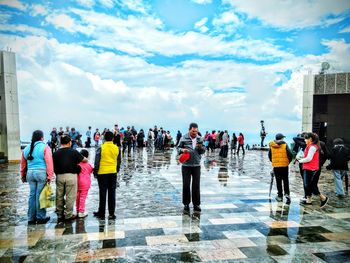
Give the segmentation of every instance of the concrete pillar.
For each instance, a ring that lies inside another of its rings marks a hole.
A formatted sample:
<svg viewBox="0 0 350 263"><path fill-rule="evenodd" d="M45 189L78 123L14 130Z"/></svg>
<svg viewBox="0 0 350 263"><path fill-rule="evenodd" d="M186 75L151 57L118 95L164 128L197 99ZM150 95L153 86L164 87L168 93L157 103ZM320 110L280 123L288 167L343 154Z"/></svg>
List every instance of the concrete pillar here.
<svg viewBox="0 0 350 263"><path fill-rule="evenodd" d="M302 131L305 132L312 132L313 118L313 105L314 85L314 75L311 74L311 71L309 71L308 75L304 75L303 82L303 90L302 121Z"/></svg>
<svg viewBox="0 0 350 263"><path fill-rule="evenodd" d="M0 154L2 153L9 162L19 162L21 154L20 143L19 113L18 102L18 95L17 84L16 69L15 52L0 51Z"/></svg>

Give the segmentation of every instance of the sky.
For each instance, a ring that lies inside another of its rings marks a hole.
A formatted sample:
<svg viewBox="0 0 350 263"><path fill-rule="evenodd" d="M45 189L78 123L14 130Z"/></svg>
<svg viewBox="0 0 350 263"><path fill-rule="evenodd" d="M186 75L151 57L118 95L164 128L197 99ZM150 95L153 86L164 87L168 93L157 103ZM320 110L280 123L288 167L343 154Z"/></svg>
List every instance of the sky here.
<svg viewBox="0 0 350 263"><path fill-rule="evenodd" d="M147 129L156 124L172 131L186 131L190 122L197 122L201 131L216 129L244 133L259 140L260 120L264 120L267 132L271 136L278 132L293 134L300 132L301 126L303 76L310 71L315 75L320 71L321 63L326 61L331 65L330 72L350 72L350 0L299 0L295 1L259 0L102 0L39 1L0 0L0 49L16 52L21 138L28 141L33 130L40 129L49 132L52 127L68 126L74 127L84 134L88 126L95 128L112 128L117 123L121 126L133 125L138 129Z"/></svg>

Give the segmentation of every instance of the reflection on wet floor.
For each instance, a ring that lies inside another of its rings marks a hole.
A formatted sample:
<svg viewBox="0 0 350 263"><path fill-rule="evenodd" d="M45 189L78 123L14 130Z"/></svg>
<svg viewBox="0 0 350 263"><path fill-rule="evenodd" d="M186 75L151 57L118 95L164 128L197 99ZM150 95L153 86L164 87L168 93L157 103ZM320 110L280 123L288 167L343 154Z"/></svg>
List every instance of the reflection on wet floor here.
<svg viewBox="0 0 350 263"><path fill-rule="evenodd" d="M302 194L302 184L296 167L291 167L290 181L292 202L289 206L268 198L271 167L266 152L248 151L245 156L229 156L226 160L212 154L206 155L203 161L201 181L202 213L183 214L181 201L182 179L175 151L171 149L161 152L152 153L145 150L136 151L131 158L123 157L123 165L118 178L116 220L98 220L92 216L92 212L97 210L98 192L97 181L93 179L86 206L89 217L69 223L58 223L53 209L47 209L51 219L47 225L27 226L26 210L29 188L27 184L22 184L18 176L19 165L5 165L0 168L0 262L74 262L114 260L112 262L199 262L203 261L250 262L350 262L350 198L336 199L334 191L334 187L331 174L325 171L321 177L320 187L331 199L328 206L321 210L315 198L315 205L303 208L298 201ZM90 149L90 156L94 157L94 149Z"/></svg>

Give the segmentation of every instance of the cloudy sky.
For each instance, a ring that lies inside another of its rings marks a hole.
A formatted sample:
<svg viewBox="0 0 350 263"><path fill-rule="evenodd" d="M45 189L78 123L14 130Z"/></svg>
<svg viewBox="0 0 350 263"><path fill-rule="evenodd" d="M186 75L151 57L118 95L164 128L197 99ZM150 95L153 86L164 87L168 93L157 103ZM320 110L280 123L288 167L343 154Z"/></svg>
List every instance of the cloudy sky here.
<svg viewBox="0 0 350 263"><path fill-rule="evenodd" d="M0 0L0 49L10 49L16 53L19 97L21 137L27 139L34 129L50 130L54 126L74 126L83 133L87 126L112 128L115 123L134 125L138 128L147 128L156 124L166 127L171 130L185 129L190 121L199 122L201 130L216 128L250 134L259 133L261 119L265 120L267 130L272 134L277 131L292 134L301 130L302 76L310 70L314 73L319 72L321 62L328 61L332 71L350 71L350 0L299 0L295 1L259 0L102 0L40 1Z"/></svg>

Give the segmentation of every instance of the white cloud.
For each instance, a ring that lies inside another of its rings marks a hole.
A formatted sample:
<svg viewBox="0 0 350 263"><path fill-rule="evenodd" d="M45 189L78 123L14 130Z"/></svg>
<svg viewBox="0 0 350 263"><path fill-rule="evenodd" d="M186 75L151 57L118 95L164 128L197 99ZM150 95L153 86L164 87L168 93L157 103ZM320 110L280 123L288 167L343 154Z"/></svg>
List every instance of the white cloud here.
<svg viewBox="0 0 350 263"><path fill-rule="evenodd" d="M242 24L242 23L239 18L234 12L233 10L232 10L221 13L219 17L217 17L213 19L213 25L218 29L222 29L227 32L230 33L235 30L238 26Z"/></svg>
<svg viewBox="0 0 350 263"><path fill-rule="evenodd" d="M201 32L204 33L208 31L210 29L206 26L204 25L207 23L208 19L207 17L204 18L195 23L195 29L197 29Z"/></svg>
<svg viewBox="0 0 350 263"><path fill-rule="evenodd" d="M1 24L0 27L0 31L5 31L26 33L28 34L40 36L47 36L47 32L44 30L33 27L32 27L25 25L15 25L5 24Z"/></svg>
<svg viewBox="0 0 350 263"><path fill-rule="evenodd" d="M272 44L263 40L259 40L241 39L229 41L224 41L222 35L218 36L210 36L190 31L182 34L176 34L170 31L167 32L162 30L162 24L160 20L150 17L138 17L130 16L126 19L117 18L105 14L75 9L71 9L72 12L80 17L81 21L75 20L65 14L55 14L48 16L46 20L52 23L57 27L61 27L72 33L79 32L86 34L91 38L90 44L106 48L110 48L128 53L134 55L150 56L156 54L170 56L196 54L204 56L215 56L213 57L228 55L259 60L270 60L290 57L289 53L281 50Z"/></svg>
<svg viewBox="0 0 350 263"><path fill-rule="evenodd" d="M99 0L100 3L104 6L108 8L110 8L114 6L114 4L113 0Z"/></svg>
<svg viewBox="0 0 350 263"><path fill-rule="evenodd" d="M95 0L77 0L77 3L81 5L82 6L90 8L94 6L95 2Z"/></svg>
<svg viewBox="0 0 350 263"><path fill-rule="evenodd" d="M77 21L68 15L63 13L54 13L47 16L46 15L45 22L53 24L56 28L60 28L65 30L71 33L80 32L89 35L92 29L88 26L85 26L76 22Z"/></svg>
<svg viewBox="0 0 350 263"><path fill-rule="evenodd" d="M302 28L319 25L327 25L331 23L339 22L339 20L329 16L329 15L338 16L342 16L342 20L345 18L344 13L349 11L350 9L349 1L343 0L326 0L320 1L316 0L306 1L283 1L275 0L257 1L235 0L233 1L229 0L225 0L222 2L232 5L236 11L242 12L246 14L251 18L257 18L268 24L273 26L287 29L296 28Z"/></svg>
<svg viewBox="0 0 350 263"><path fill-rule="evenodd" d="M339 33L350 33L350 26L346 27L339 31Z"/></svg>
<svg viewBox="0 0 350 263"><path fill-rule="evenodd" d="M138 12L144 14L146 14L149 7L141 0L118 0L118 4L122 6L122 7L126 7L130 10Z"/></svg>
<svg viewBox="0 0 350 263"><path fill-rule="evenodd" d="M18 9L22 11L25 11L26 9L26 5L21 2L18 0L0 0L0 5L3 5Z"/></svg>
<svg viewBox="0 0 350 263"><path fill-rule="evenodd" d="M39 16L37 15L43 16L47 15L48 11L46 7L42 5L38 4L35 4L31 6L31 12L30 12L32 16Z"/></svg>
<svg viewBox="0 0 350 263"><path fill-rule="evenodd" d="M190 0L193 2L199 4L208 4L212 3L212 0Z"/></svg>

